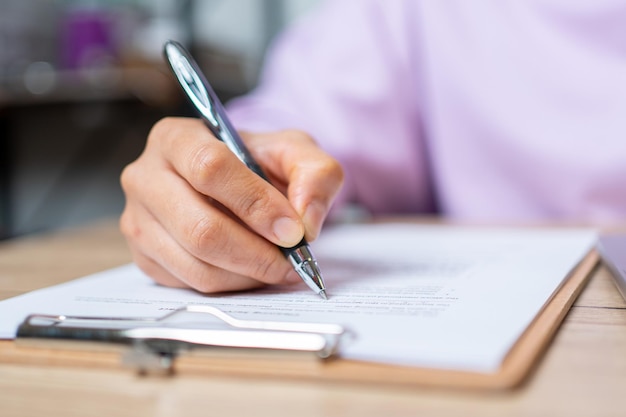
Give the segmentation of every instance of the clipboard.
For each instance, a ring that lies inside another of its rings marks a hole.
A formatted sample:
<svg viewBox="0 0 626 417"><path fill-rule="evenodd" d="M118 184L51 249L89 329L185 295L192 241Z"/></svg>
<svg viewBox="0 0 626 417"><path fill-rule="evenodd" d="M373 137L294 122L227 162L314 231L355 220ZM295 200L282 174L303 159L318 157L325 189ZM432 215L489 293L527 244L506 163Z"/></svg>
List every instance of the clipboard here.
<svg viewBox="0 0 626 417"><path fill-rule="evenodd" d="M327 355L318 355L314 349L297 351L314 360L306 360L299 354L294 356L281 349L244 349L245 355L236 354L232 349L220 350L221 355L213 351L208 356L203 349L188 349L175 357L175 365L170 368L181 374L220 375L254 377L287 378L352 383L390 384L404 386L481 390L503 390L518 387L532 374L570 308L584 287L599 259L598 253L594 249L577 265L538 314L511 350L497 372L488 374L447 370L406 367L342 359L336 355L345 331L335 328L334 347ZM112 351L109 344L96 343L97 349L90 345L88 349L76 350L64 347L53 347L48 337L45 343L37 347L22 343L30 338L20 337L16 342L0 342L0 351L5 359L15 363L20 363L109 368L119 366L119 350ZM134 351L141 358L145 358L144 351ZM143 363L144 370L149 367Z"/></svg>

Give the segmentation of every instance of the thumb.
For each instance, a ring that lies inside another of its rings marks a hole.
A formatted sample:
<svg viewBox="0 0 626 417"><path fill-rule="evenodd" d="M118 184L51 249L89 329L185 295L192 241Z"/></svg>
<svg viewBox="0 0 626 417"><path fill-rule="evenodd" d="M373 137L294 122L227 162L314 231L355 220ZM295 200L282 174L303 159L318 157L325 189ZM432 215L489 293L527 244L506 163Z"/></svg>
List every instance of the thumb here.
<svg viewBox="0 0 626 417"><path fill-rule="evenodd" d="M299 131L289 130L270 134L244 135L256 159L264 168L274 184L285 192L289 201L303 220L306 240L313 240L318 236L333 201L343 183L344 177L343 170L339 162L322 150L309 135Z"/></svg>

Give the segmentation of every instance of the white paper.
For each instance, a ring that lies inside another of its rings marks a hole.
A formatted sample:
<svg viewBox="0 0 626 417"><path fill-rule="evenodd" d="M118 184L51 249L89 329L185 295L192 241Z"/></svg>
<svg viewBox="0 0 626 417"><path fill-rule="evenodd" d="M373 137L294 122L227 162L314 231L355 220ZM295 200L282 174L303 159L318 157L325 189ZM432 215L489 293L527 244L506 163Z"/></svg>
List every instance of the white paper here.
<svg viewBox="0 0 626 417"><path fill-rule="evenodd" d="M341 357L402 365L484 372L496 371L515 342L563 281L595 243L596 233L590 230L489 229L401 224L378 224L374 225L348 225L326 230L313 246L325 279L330 300L324 301L304 285L265 288L255 291L221 295L205 295L189 290L167 288L156 285L132 264L0 302L0 338L13 338L20 322L30 313L75 315L157 317L186 304L212 305L242 319L338 323L347 326L357 337L342 348Z"/></svg>

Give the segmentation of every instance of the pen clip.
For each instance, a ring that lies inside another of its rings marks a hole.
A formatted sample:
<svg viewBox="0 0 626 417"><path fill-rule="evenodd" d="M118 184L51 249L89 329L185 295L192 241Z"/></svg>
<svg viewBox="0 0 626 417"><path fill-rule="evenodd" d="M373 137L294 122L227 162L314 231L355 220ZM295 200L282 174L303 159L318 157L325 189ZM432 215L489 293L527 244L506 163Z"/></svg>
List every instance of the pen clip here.
<svg viewBox="0 0 626 417"><path fill-rule="evenodd" d="M164 47L164 52L166 59L179 82L189 98L197 109L202 115L208 126L215 135L220 137L222 128L220 124L217 110L215 108L214 101L207 90L194 61L187 55L186 51L175 42L169 40Z"/></svg>
<svg viewBox="0 0 626 417"><path fill-rule="evenodd" d="M264 172L252 157L241 138L229 121L219 99L213 90L195 61L182 45L177 42L170 40L164 44L164 56L176 78L190 101L197 110L206 125L217 139L225 143L236 156L253 171L264 179L268 180Z"/></svg>

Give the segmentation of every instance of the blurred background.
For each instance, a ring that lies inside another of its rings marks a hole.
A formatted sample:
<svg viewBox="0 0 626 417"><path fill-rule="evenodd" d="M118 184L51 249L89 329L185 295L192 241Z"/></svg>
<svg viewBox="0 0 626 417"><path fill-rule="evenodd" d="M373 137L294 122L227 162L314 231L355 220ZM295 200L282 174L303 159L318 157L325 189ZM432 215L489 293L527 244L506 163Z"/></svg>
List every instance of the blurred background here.
<svg viewBox="0 0 626 417"><path fill-rule="evenodd" d="M223 101L244 93L255 85L266 47L283 27L316 5L320 0L1 0L0 5L0 239L76 225L104 217L118 217L125 202L119 184L119 175L124 166L140 154L151 126L165 115L193 115L166 68L161 53L163 42L168 39L178 40L189 48Z"/></svg>

